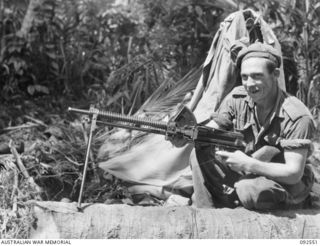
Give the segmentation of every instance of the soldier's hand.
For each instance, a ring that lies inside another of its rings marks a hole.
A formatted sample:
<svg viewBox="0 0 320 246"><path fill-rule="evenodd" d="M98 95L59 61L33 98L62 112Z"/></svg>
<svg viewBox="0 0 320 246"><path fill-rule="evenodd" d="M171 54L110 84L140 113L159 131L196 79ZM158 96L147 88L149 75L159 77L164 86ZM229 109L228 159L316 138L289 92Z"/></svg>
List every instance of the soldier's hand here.
<svg viewBox="0 0 320 246"><path fill-rule="evenodd" d="M243 151L238 150L234 152L223 151L221 150L222 151L218 151L215 153L225 159L226 164L234 171L239 172L239 171L242 172L242 171L246 172L250 172L250 166L251 166L254 159L251 157L242 152Z"/></svg>

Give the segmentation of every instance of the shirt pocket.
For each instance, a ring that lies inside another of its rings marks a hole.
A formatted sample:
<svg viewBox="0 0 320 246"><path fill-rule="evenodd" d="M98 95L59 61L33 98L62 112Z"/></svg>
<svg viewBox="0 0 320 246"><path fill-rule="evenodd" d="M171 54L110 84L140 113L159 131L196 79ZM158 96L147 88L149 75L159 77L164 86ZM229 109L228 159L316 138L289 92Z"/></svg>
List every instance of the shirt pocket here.
<svg viewBox="0 0 320 246"><path fill-rule="evenodd" d="M244 130L244 129L249 127L248 124L248 123L245 119L245 114L238 114L240 115L236 115L236 119L234 119L234 123L235 129L240 131Z"/></svg>

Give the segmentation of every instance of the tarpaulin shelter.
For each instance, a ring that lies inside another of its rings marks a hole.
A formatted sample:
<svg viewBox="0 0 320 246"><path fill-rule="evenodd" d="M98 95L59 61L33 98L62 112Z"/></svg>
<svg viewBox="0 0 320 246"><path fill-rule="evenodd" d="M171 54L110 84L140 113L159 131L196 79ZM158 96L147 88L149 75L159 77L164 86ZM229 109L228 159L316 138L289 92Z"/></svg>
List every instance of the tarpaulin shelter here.
<svg viewBox="0 0 320 246"><path fill-rule="evenodd" d="M203 66L202 74L195 90L193 96L187 106L194 112L198 123L207 120L211 114L217 110L222 100L235 86L240 84L239 73L235 65L234 60L241 48L257 41L266 43L271 45L281 52L281 47L269 25L264 21L260 15L249 9L235 12L231 14L222 22L218 31L215 36ZM134 193L148 193L161 198L165 198L173 192L179 192L186 195L191 195L192 191L192 182L191 171L189 167L189 156L193 146L190 144L182 148L176 148L162 136L149 134L145 137L143 142L139 143L120 155L99 163L99 167L103 169L107 172L121 179L131 183L130 190ZM281 66L281 72L279 80L279 87L285 91L285 85L283 67ZM100 153L104 151L102 146Z"/></svg>

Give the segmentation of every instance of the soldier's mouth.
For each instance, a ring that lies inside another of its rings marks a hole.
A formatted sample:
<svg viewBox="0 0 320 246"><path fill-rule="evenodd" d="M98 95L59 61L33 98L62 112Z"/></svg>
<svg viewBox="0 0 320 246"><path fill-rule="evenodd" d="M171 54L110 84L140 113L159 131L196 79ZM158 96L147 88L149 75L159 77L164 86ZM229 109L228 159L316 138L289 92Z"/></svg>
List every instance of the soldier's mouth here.
<svg viewBox="0 0 320 246"><path fill-rule="evenodd" d="M249 93L252 94L257 94L260 90L257 88L253 88L249 90Z"/></svg>

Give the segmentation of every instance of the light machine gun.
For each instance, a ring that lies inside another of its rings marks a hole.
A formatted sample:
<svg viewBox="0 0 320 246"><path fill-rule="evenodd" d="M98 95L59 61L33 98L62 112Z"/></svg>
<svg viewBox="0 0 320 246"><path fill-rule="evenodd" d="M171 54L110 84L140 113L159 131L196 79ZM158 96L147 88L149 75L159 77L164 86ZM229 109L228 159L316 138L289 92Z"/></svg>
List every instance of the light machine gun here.
<svg viewBox="0 0 320 246"><path fill-rule="evenodd" d="M176 138L180 139L184 139L188 142L193 142L197 144L208 144L232 150L245 150L246 145L244 141L244 137L242 133L222 130L209 127L197 124L195 116L187 107L183 106L178 111L176 115L167 122L163 121L156 121L151 119L132 116L121 115L121 114L98 110L92 106L89 110L78 109L69 107L67 111L71 112L83 114L91 116L91 124L87 146L85 162L82 180L78 202L78 209L81 209L81 202L90 153L93 132L97 123L102 123L109 126L157 134L165 136L166 140L171 140ZM103 121L97 121L98 117L104 119Z"/></svg>

